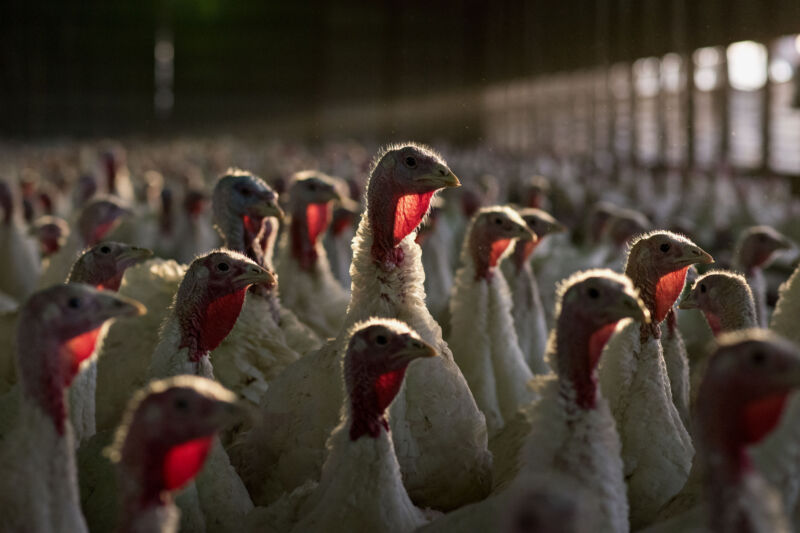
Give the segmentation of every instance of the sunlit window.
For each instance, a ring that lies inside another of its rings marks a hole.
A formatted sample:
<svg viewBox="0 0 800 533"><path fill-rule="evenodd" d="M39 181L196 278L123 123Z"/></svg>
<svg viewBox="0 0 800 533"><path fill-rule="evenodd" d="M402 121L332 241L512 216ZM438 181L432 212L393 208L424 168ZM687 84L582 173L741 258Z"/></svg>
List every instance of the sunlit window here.
<svg viewBox="0 0 800 533"><path fill-rule="evenodd" d="M767 80L767 50L764 45L753 41L744 41L731 44L727 49L729 83L734 89L744 91L753 91L762 88Z"/></svg>
<svg viewBox="0 0 800 533"><path fill-rule="evenodd" d="M770 79L776 83L784 83L790 81L793 76L793 67L786 59L777 59L771 62L769 71Z"/></svg>
<svg viewBox="0 0 800 533"><path fill-rule="evenodd" d="M682 84L681 68L682 66L682 59L679 54L671 53L664 56L661 62L661 84L665 91L672 93L676 93L680 91Z"/></svg>
<svg viewBox="0 0 800 533"><path fill-rule="evenodd" d="M694 52L693 57L696 66L694 74L694 82L699 91L711 91L719 87L722 81L719 76L720 66L723 59L722 53L720 47L708 47L699 49Z"/></svg>
<svg viewBox="0 0 800 533"><path fill-rule="evenodd" d="M659 72L660 64L658 59L654 57L638 59L633 65L635 77L635 85L637 94L644 97L651 97L658 94L659 86Z"/></svg>

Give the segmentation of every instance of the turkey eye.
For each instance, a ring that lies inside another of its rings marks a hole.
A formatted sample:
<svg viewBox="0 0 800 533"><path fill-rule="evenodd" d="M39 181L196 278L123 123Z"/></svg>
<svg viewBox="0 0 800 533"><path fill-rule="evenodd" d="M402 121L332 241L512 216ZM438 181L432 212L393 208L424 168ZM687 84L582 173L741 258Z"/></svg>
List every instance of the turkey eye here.
<svg viewBox="0 0 800 533"><path fill-rule="evenodd" d="M217 265L218 270L223 272L228 271L230 267L229 266L227 263L222 262Z"/></svg>
<svg viewBox="0 0 800 533"><path fill-rule="evenodd" d="M666 253L667 252L670 250L670 244L668 243L662 243L664 244L660 245L660 249L661 251Z"/></svg>
<svg viewBox="0 0 800 533"><path fill-rule="evenodd" d="M589 288L588 293L589 297L593 299L597 299L599 296L599 291L595 288Z"/></svg>
<svg viewBox="0 0 800 533"><path fill-rule="evenodd" d="M380 335L376 337L376 343L380 345L386 345L388 341L387 337L383 335Z"/></svg>
<svg viewBox="0 0 800 533"><path fill-rule="evenodd" d="M242 188L241 193L244 197L249 197L253 194L252 193L249 189L243 189Z"/></svg>
<svg viewBox="0 0 800 533"><path fill-rule="evenodd" d="M502 219L500 218L496 218L495 217L494 222L497 225L501 225L502 223Z"/></svg>
<svg viewBox="0 0 800 533"><path fill-rule="evenodd" d="M310 183L308 187L310 191L316 191L317 187L316 184L312 183Z"/></svg>
<svg viewBox="0 0 800 533"><path fill-rule="evenodd" d="M703 284L701 284L700 287L700 292L702 293L706 293L707 289L705 285Z"/></svg>
<svg viewBox="0 0 800 533"><path fill-rule="evenodd" d="M79 298L75 297L68 299L67 306L70 308L75 309L80 308L81 304L81 302Z"/></svg>
<svg viewBox="0 0 800 533"><path fill-rule="evenodd" d="M762 366L765 362L766 361L766 357L764 353L760 351L756 351L758 352L753 353L751 357L752 363L758 366Z"/></svg>
<svg viewBox="0 0 800 533"><path fill-rule="evenodd" d="M175 408L179 410L184 411L188 409L188 402L183 398L179 398L175 400L174 404Z"/></svg>
<svg viewBox="0 0 800 533"><path fill-rule="evenodd" d="M106 246L104 246L100 248L100 252L104 254L107 254L111 252L111 251L110 247Z"/></svg>
<svg viewBox="0 0 800 533"><path fill-rule="evenodd" d="M406 165L409 167L413 168L416 166L416 162L415 158L411 157L407 157L405 160Z"/></svg>
<svg viewBox="0 0 800 533"><path fill-rule="evenodd" d="M529 223L530 226L535 226L536 224L536 220L534 219L532 220L530 220Z"/></svg>

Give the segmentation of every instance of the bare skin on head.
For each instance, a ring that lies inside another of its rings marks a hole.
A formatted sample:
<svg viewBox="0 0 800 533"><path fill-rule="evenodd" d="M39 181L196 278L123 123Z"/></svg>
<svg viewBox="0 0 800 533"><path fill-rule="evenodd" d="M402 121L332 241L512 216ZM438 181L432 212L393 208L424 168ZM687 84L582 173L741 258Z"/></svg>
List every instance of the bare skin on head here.
<svg viewBox="0 0 800 533"><path fill-rule="evenodd" d="M180 324L181 336L180 348L188 347L190 351L190 358L196 361L218 346L232 329L241 311L247 289L252 285L274 286L276 281L273 274L242 255L232 251L214 251L193 261L186 273L175 297L174 311Z"/></svg>
<svg viewBox="0 0 800 533"><path fill-rule="evenodd" d="M74 282L85 283L101 289L115 291L119 289L125 270L130 267L145 260L153 255L151 250L116 242L102 242L85 251L75 262L69 275L68 282Z"/></svg>
<svg viewBox="0 0 800 533"><path fill-rule="evenodd" d="M631 246L624 272L630 277L650 312L653 320L649 325L642 324L641 338L643 343L650 337L658 339L661 334L659 325L667 316L684 287L687 270L690 265L712 263L714 258L686 238L667 231L656 231L639 237Z"/></svg>
<svg viewBox="0 0 800 533"><path fill-rule="evenodd" d="M745 278L737 273L726 271L711 271L699 277L694 283L691 290L679 305L679 309L697 309L702 311L715 336L721 333L755 327L757 326L754 298L751 290Z"/></svg>
<svg viewBox="0 0 800 533"><path fill-rule="evenodd" d="M313 171L304 171L294 175L292 182L289 187L289 205L288 209L291 215L290 234L292 255L303 270L312 271L318 257L316 245L329 226L332 216L332 201L341 199L334 180L321 172Z"/></svg>
<svg viewBox="0 0 800 533"><path fill-rule="evenodd" d="M382 154L372 170L367 192L368 216L373 235L371 253L374 261L385 270L390 270L403 261L403 251L396 246L409 234L416 229L429 209L432 196L439 189L459 186L460 182L439 156L431 150L414 144L395 147L391 147Z"/></svg>
<svg viewBox="0 0 800 533"><path fill-rule="evenodd" d="M119 222L123 216L130 214L130 210L123 206L118 201L111 198L99 198L89 202L81 212L77 224L78 232L82 239L84 244L88 246L93 246L102 240Z"/></svg>
<svg viewBox="0 0 800 533"><path fill-rule="evenodd" d="M175 378L153 382L133 397L115 437L115 441L108 453L117 466L123 503L122 514L119 521L121 531L144 531L140 526L177 527L177 509L173 515L152 512L163 507L173 508L173 493L188 484L202 468L216 434L242 416L243 412L234 394L215 382L201 377L180 376Z"/></svg>
<svg viewBox="0 0 800 533"><path fill-rule="evenodd" d="M469 251L475 266L476 280L485 279L490 279L496 267L508 248L515 239L525 242L536 242L536 235L528 229L527 224L516 212L509 208L496 207L482 209L474 218L469 231Z"/></svg>
<svg viewBox="0 0 800 533"><path fill-rule="evenodd" d="M66 406L64 392L77 374L82 362L92 354L99 329L109 318L142 314L145 310L138 302L120 297L106 291L100 291L83 284L68 283L40 291L31 296L21 310L18 325L18 338L29 339L18 346L18 362L22 386L25 393L47 413L52 417L59 433L63 433L66 419Z"/></svg>
<svg viewBox="0 0 800 533"><path fill-rule="evenodd" d="M597 392L597 379L595 373L603 348L613 332L618 321L624 318L632 318L644 324L650 323L650 314L629 279L609 270L593 270L577 274L564 281L559 291L559 297L556 310L556 372L560 379L568 380L577 394L577 404L583 408L594 408Z"/></svg>
<svg viewBox="0 0 800 533"><path fill-rule="evenodd" d="M548 213L538 208L525 208L518 211L530 230L535 234L536 239L528 240L520 240L515 243L515 247L512 256L512 260L518 272L528 260L537 246L541 243L543 239L549 235L565 232L567 228Z"/></svg>
<svg viewBox="0 0 800 533"><path fill-rule="evenodd" d="M767 497L771 496L765 489L759 474L754 469L747 451L748 447L758 442L777 425L788 393L800 387L800 352L790 343L764 330L747 330L720 336L718 348L712 357L698 396L698 410L700 451L707 467L706 488L710 506L709 515L711 530L716 532L731 531L774 531L776 524L765 524L764 520L769 516Z"/></svg>
<svg viewBox="0 0 800 533"><path fill-rule="evenodd" d="M743 232L736 247L735 256L735 266L742 269L747 276L752 275L754 270L766 267L773 258L776 252L791 248L791 242L783 235L769 226L754 226Z"/></svg>

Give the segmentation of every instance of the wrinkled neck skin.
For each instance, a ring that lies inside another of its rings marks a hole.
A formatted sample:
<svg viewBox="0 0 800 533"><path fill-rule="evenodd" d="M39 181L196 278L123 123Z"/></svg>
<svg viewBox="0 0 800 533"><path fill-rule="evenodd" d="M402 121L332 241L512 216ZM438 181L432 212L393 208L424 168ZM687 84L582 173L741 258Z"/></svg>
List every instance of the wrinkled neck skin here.
<svg viewBox="0 0 800 533"><path fill-rule="evenodd" d="M10 199L3 196L0 200L0 207L3 211L3 216L2 221L3 225L8 226L12 224L14 212L13 203Z"/></svg>
<svg viewBox="0 0 800 533"><path fill-rule="evenodd" d="M64 435L67 416L66 389L74 376L68 376L69 370L62 368L60 357L52 355L43 357L42 354L55 354L62 349L61 344L51 336L34 328L24 342L18 346L18 365L20 372L20 380L25 394L31 403L42 409L52 421L59 435Z"/></svg>
<svg viewBox="0 0 800 533"><path fill-rule="evenodd" d="M777 425L787 394L765 398L756 402L750 402L734 394L716 390L703 395L698 401L701 429L701 443L706 467L706 492L709 496L710 514L713 523L719 531L729 528L734 521L739 526L736 531L752 531L751 515L758 502L751 502L742 507L742 502L763 496L763 494L746 494L753 478L761 476L754 468L747 451L748 447L758 442ZM716 388L724 388L727 384L721 384Z"/></svg>
<svg viewBox="0 0 800 533"><path fill-rule="evenodd" d="M205 291L199 292L192 292L191 286L184 289L182 285L176 300L175 311L181 334L181 341L179 349L188 348L190 361L200 366L201 361L204 357L208 358L211 351L217 347L231 331L241 311L245 297L246 289L211 300Z"/></svg>
<svg viewBox="0 0 800 533"><path fill-rule="evenodd" d="M511 260L515 267L515 272L518 273L522 271L528 264L528 262L532 254L541 240L537 241L529 240L525 241L521 240L517 240L511 255Z"/></svg>
<svg viewBox="0 0 800 533"><path fill-rule="evenodd" d="M652 318L650 325L641 323L641 343L647 342L650 338L660 339L661 335L660 323L671 314L672 327L671 331L675 331L677 324L674 314L673 307L684 286L688 266L675 271L663 273L658 272L654 269L642 265L640 261L629 261L625 269L625 274L632 279L634 285L639 291L639 295L649 311Z"/></svg>
<svg viewBox="0 0 800 533"><path fill-rule="evenodd" d="M295 206L292 213L289 231L291 255L297 262L302 270L309 272L313 271L316 266L319 255L317 248L320 244L319 239L327 228L330 218L330 203L320 203L316 204L303 204Z"/></svg>
<svg viewBox="0 0 800 533"><path fill-rule="evenodd" d="M272 262L275 241L278 225L276 219L271 217L263 218L252 217L232 213L216 219L217 228L223 240L225 248L242 253L261 266L269 270L274 270ZM272 318L276 323L280 323L277 287L269 288L262 285L250 287L250 293L269 300Z"/></svg>
<svg viewBox="0 0 800 533"><path fill-rule="evenodd" d="M470 232L468 241L470 258L474 264L476 281L484 280L489 281L494 277L495 270L508 246L512 243L510 239L502 239L496 240L487 235L484 227L473 227Z"/></svg>
<svg viewBox="0 0 800 533"><path fill-rule="evenodd" d="M377 375L365 369L353 369L353 373L348 380L350 403L350 427L349 434L352 442L364 437L377 438L382 431L390 432L390 427L386 415L386 410L398 392L407 369L403 368L398 370Z"/></svg>
<svg viewBox="0 0 800 533"><path fill-rule="evenodd" d="M385 271L391 271L403 262L404 258L403 250L398 245L406 235L414 231L422 220L429 207L433 192L408 196L417 198L406 209L401 209L399 204L403 202L404 194L391 179L381 178L377 174L371 179L367 195L367 214L373 238L371 249L372 259Z"/></svg>
<svg viewBox="0 0 800 533"><path fill-rule="evenodd" d="M124 527L133 522L139 514L152 507L173 505L171 496L165 486L163 477L164 463L168 448L155 442L143 443L129 437L129 441L125 443L120 464L120 490L122 497L122 519L119 523Z"/></svg>
<svg viewBox="0 0 800 533"><path fill-rule="evenodd" d="M596 364L599 359L599 354L592 354L592 328L588 326L578 310L564 308L559 316L556 328L556 351L557 373L563 395L569 399L568 389L572 388L576 407L582 409L592 409L596 406L597 390Z"/></svg>

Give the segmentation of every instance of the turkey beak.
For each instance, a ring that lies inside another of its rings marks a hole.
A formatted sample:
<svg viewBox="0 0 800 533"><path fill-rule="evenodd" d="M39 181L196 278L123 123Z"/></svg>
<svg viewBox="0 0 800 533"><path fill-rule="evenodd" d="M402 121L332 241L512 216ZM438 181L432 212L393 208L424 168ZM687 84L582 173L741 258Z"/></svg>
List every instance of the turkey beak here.
<svg viewBox="0 0 800 533"><path fill-rule="evenodd" d="M550 225L548 233L563 233L567 231L567 227L563 224L559 222L555 221Z"/></svg>
<svg viewBox="0 0 800 533"><path fill-rule="evenodd" d="M120 261L128 263L133 264L143 261L149 258L153 255L152 251L146 248L136 247L132 247L124 252L119 256Z"/></svg>
<svg viewBox="0 0 800 533"><path fill-rule="evenodd" d="M138 301L120 295L109 291L98 291L97 296L101 315L104 320L122 316L140 316L146 314L146 307Z"/></svg>
<svg viewBox="0 0 800 533"><path fill-rule="evenodd" d="M618 314L620 318L630 318L648 325L651 321L650 313L643 302L637 295L626 293L622 294L616 305L614 305L614 309Z"/></svg>
<svg viewBox="0 0 800 533"><path fill-rule="evenodd" d="M242 401L237 401L233 394L231 398L215 399L211 412L208 418L211 423L219 429L223 429L237 422L244 420L254 421L257 420L256 414L253 409Z"/></svg>
<svg viewBox="0 0 800 533"><path fill-rule="evenodd" d="M249 265L246 272L236 277L234 281L238 284L245 285L262 285L271 288L277 284L277 279L273 273L256 265Z"/></svg>
<svg viewBox="0 0 800 533"><path fill-rule="evenodd" d="M284 215L284 211L278 204L277 197L273 197L256 205L251 208L253 215L266 218L269 217L275 217L282 221Z"/></svg>
<svg viewBox="0 0 800 533"><path fill-rule="evenodd" d="M335 201L340 202L342 201L342 197L334 185L325 185L323 190L321 192L321 202Z"/></svg>
<svg viewBox="0 0 800 533"><path fill-rule="evenodd" d="M678 263L683 266L686 266L694 264L711 264L715 262L712 256L697 246L693 245L685 245L681 255L678 259Z"/></svg>
<svg viewBox="0 0 800 533"><path fill-rule="evenodd" d="M518 239L521 241L531 241L535 243L539 240L538 236L526 226L518 226Z"/></svg>
<svg viewBox="0 0 800 533"><path fill-rule="evenodd" d="M682 301L679 303L678 308L682 310L698 309L698 304L695 297L695 293L692 289L692 291L688 292Z"/></svg>
<svg viewBox="0 0 800 533"><path fill-rule="evenodd" d="M405 338L403 346L395 355L395 357L399 357L406 361L410 361L419 358L426 358L438 356L438 353L435 348L416 337L409 335L404 335Z"/></svg>
<svg viewBox="0 0 800 533"><path fill-rule="evenodd" d="M431 185L437 188L450 188L459 187L461 184L459 180L449 168L443 165L437 165L433 172L417 178L420 182Z"/></svg>

